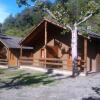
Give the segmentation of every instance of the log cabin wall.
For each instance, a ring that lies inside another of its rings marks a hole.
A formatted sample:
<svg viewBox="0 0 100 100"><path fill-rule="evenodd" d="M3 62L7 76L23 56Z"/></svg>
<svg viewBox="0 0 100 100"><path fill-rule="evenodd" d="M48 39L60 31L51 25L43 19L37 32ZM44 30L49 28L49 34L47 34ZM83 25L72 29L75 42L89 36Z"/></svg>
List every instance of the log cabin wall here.
<svg viewBox="0 0 100 100"><path fill-rule="evenodd" d="M48 23L48 41L50 41L48 45L47 43L48 46L54 46L54 49L57 49L53 51L56 51L55 55L56 53L55 58L63 59L62 64L66 64L68 65L63 65L63 67L62 65L63 69L71 70L71 56L70 49L71 45L70 47L71 43L71 34L69 33L61 34L61 33L63 30L62 29L57 27L58 26L51 25L53 24ZM51 45L51 41L49 40L52 40L52 45ZM51 54L54 55L54 53ZM49 51L50 53L50 50ZM68 60L70 61L67 61Z"/></svg>
<svg viewBox="0 0 100 100"><path fill-rule="evenodd" d="M8 53L7 55L8 51L7 48L0 40L0 65L8 65Z"/></svg>
<svg viewBox="0 0 100 100"><path fill-rule="evenodd" d="M57 52L58 50L58 58L63 60L62 63L66 65L61 66L64 67L62 68L68 70L72 70L72 67L70 66L72 66L71 53L70 38L71 40L70 35L68 35L60 36L60 38L58 35L54 37L56 38L54 43L56 44L54 44L56 48L58 48Z"/></svg>
<svg viewBox="0 0 100 100"><path fill-rule="evenodd" d="M20 54L20 50L18 49L8 49L8 66L11 67L18 67L18 61Z"/></svg>
<svg viewBox="0 0 100 100"><path fill-rule="evenodd" d="M33 65L33 59L34 61L33 56L33 50L31 49L20 49L20 54L19 61L19 65Z"/></svg>
<svg viewBox="0 0 100 100"><path fill-rule="evenodd" d="M96 57L96 71L99 72L100 72L100 52L99 52Z"/></svg>
<svg viewBox="0 0 100 100"><path fill-rule="evenodd" d="M4 44L0 42L0 59L7 59L7 48Z"/></svg>
<svg viewBox="0 0 100 100"><path fill-rule="evenodd" d="M33 57L33 50L27 49L23 49L22 52L22 57L30 58Z"/></svg>
<svg viewBox="0 0 100 100"><path fill-rule="evenodd" d="M38 51L34 53L34 61L33 62L35 66L37 66L41 67L39 63L39 58L41 58L41 49L39 50ZM37 59L38 59L38 60L37 61Z"/></svg>
<svg viewBox="0 0 100 100"><path fill-rule="evenodd" d="M87 71L90 72L96 72L96 58L97 54L96 47L96 42L93 40L88 40L88 44L87 55Z"/></svg>
<svg viewBox="0 0 100 100"><path fill-rule="evenodd" d="M96 58L96 71L99 72L100 72L100 50L99 43L100 45L100 41L99 39L96 43L96 49L97 53Z"/></svg>

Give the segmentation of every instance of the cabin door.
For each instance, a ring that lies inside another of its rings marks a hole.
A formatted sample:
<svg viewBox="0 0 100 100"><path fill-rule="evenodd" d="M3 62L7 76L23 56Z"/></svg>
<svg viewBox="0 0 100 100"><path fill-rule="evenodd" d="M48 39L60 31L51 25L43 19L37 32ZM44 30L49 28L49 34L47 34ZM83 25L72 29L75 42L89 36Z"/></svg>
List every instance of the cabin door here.
<svg viewBox="0 0 100 100"><path fill-rule="evenodd" d="M100 54L98 52L96 59L96 71L98 71L99 73L100 69Z"/></svg>
<svg viewBox="0 0 100 100"><path fill-rule="evenodd" d="M9 66L10 66L12 67L17 66L17 59L15 55L11 52L9 52Z"/></svg>

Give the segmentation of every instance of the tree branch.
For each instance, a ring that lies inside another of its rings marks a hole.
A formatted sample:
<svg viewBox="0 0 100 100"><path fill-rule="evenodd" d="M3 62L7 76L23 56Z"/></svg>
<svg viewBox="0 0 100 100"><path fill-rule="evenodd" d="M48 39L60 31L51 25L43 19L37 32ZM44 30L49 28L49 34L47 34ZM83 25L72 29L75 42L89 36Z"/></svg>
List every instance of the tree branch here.
<svg viewBox="0 0 100 100"><path fill-rule="evenodd" d="M78 23L76 24L79 25L87 20L91 17L92 17L93 14L91 13L90 15L86 17L81 21Z"/></svg>
<svg viewBox="0 0 100 100"><path fill-rule="evenodd" d="M47 8L44 8L44 12L45 11L53 18L57 20L56 16ZM72 29L70 25L66 25L65 28L69 28L72 32ZM59 12L59 14L60 14L60 13Z"/></svg>
<svg viewBox="0 0 100 100"><path fill-rule="evenodd" d="M43 10L49 14L52 18L57 19L56 17L49 9L45 8Z"/></svg>
<svg viewBox="0 0 100 100"><path fill-rule="evenodd" d="M72 27L70 25L66 25L66 27L70 29L72 33Z"/></svg>

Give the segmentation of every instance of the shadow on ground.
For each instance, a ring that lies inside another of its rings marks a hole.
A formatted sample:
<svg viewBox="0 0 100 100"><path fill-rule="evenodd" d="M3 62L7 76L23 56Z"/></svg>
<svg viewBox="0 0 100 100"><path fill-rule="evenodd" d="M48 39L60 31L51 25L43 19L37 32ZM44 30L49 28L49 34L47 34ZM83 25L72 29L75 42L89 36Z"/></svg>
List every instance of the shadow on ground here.
<svg viewBox="0 0 100 100"><path fill-rule="evenodd" d="M0 89L5 88L9 89L14 88L18 89L19 88L22 86L36 85L44 85L49 84L55 81L53 80L55 79L53 79L47 76L49 75L45 74L42 74L32 75L29 73L24 73L26 74L21 74L14 77L9 78L5 81L0 80Z"/></svg>
<svg viewBox="0 0 100 100"><path fill-rule="evenodd" d="M94 97L90 97L86 98L81 99L83 100L100 100L100 98Z"/></svg>
<svg viewBox="0 0 100 100"><path fill-rule="evenodd" d="M12 89L13 88L18 89L22 87L23 86L27 86L34 85L38 86L41 85L45 85L55 82L55 81L64 79L69 78L73 78L71 76L65 77L64 78L62 74L53 74L52 75L53 71L52 69L47 69L49 70L45 73L39 74L41 73L37 74L33 74L33 75L30 73L24 73L18 74L15 76L10 76L10 78L5 79L7 80L1 80L0 78L0 89L5 89L3 88L8 89ZM1 74L5 72L1 71ZM6 70L10 70L12 69L8 69Z"/></svg>
<svg viewBox="0 0 100 100"><path fill-rule="evenodd" d="M99 96L100 94L100 87L92 87L92 91L93 89Z"/></svg>
<svg viewBox="0 0 100 100"><path fill-rule="evenodd" d="M96 92L96 94L100 95L100 88L98 87L92 87L92 90ZM100 98L96 97L90 97L86 98L81 99L83 100L100 100Z"/></svg>

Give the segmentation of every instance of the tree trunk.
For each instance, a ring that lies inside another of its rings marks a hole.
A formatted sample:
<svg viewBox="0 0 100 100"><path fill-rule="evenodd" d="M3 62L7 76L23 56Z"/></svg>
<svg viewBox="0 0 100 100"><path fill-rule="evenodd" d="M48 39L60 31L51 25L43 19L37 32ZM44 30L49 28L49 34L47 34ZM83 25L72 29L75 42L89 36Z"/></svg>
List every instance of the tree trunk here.
<svg viewBox="0 0 100 100"><path fill-rule="evenodd" d="M72 76L74 77L78 75L78 71L77 62L77 33L78 29L77 31L77 26L78 25L74 24L74 27L72 31L72 38L71 43L72 41L71 45L72 51Z"/></svg>

